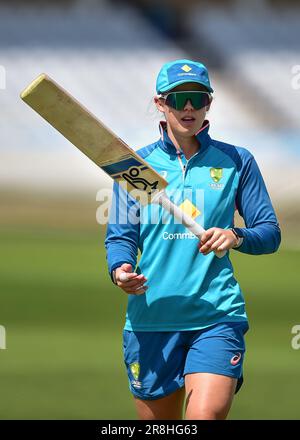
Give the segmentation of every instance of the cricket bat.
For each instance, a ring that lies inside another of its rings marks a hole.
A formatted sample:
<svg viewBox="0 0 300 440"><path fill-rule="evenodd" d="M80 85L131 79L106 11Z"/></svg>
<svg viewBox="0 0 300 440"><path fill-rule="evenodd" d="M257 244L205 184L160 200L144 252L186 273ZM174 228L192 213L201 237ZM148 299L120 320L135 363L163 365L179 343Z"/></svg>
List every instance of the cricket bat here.
<svg viewBox="0 0 300 440"><path fill-rule="evenodd" d="M201 239L204 229L170 200L165 192L168 182L132 149L109 129L57 83L45 74L40 74L21 94L21 99L31 107L97 165L142 204L154 203L160 205L177 219L196 236ZM218 257L224 256L227 251L215 252Z"/></svg>

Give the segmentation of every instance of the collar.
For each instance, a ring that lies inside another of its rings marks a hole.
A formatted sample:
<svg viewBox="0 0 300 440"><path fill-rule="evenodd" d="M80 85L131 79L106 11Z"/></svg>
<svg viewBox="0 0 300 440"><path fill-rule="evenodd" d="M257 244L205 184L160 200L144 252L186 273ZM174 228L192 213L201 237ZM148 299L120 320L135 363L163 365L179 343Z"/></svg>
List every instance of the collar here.
<svg viewBox="0 0 300 440"><path fill-rule="evenodd" d="M167 153L171 155L184 154L181 148L178 150L173 143L169 137L167 133L167 125L165 121L161 121L159 125L160 132L161 136L159 143L160 148ZM210 124L208 120L205 120L200 130L196 133L196 137L200 144L201 148L201 153L209 147L210 141L210 137L208 133Z"/></svg>

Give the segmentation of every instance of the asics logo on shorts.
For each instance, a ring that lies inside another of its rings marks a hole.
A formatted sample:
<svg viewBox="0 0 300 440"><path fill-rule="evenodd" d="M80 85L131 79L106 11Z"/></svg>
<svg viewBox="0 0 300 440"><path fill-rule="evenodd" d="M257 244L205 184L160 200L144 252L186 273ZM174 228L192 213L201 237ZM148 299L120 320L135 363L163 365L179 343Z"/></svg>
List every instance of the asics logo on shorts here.
<svg viewBox="0 0 300 440"><path fill-rule="evenodd" d="M240 360L242 355L240 354L242 353L238 353L232 357L230 361L230 363L234 366L238 364Z"/></svg>

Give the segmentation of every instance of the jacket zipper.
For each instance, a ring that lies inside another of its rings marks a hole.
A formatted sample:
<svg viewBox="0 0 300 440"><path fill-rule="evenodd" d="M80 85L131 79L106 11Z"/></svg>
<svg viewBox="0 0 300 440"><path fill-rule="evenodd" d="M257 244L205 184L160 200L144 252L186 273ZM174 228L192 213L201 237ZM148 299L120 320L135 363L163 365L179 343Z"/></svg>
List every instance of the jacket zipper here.
<svg viewBox="0 0 300 440"><path fill-rule="evenodd" d="M179 151L176 152L178 160L180 164L182 172L183 182L185 181L187 167L190 160L200 153L200 151L198 151L192 156L187 161L184 165L181 156L181 152Z"/></svg>
<svg viewBox="0 0 300 440"><path fill-rule="evenodd" d="M185 179L185 175L186 165L184 165L181 157L181 153L182 152L178 151L176 152L178 161L179 161L182 172L182 173L183 183Z"/></svg>

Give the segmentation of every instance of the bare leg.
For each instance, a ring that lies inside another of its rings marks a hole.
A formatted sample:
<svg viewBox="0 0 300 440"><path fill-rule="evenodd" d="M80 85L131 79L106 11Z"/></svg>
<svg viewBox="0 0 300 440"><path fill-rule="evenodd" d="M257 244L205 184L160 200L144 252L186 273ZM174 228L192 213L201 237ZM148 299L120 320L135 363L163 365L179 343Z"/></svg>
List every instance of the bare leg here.
<svg viewBox="0 0 300 440"><path fill-rule="evenodd" d="M235 391L237 382L237 379L221 375L206 373L195 373L185 375L185 385L187 397L186 404L186 411L185 418L189 420L222 420L226 419L231 406Z"/></svg>
<svg viewBox="0 0 300 440"><path fill-rule="evenodd" d="M173 393L165 397L159 399L151 400L142 400L138 398L134 397L137 412L139 420L182 420L183 410L183 404L185 395L185 391L184 387L179 389Z"/></svg>

